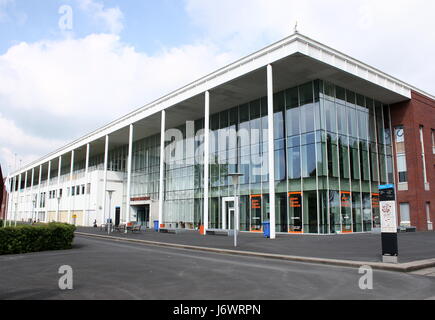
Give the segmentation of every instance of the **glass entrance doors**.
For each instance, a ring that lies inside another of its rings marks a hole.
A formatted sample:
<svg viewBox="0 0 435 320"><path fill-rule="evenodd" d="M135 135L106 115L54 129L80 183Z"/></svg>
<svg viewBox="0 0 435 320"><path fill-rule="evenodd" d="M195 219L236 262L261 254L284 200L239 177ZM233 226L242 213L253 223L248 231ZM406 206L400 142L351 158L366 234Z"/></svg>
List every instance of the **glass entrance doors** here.
<svg viewBox="0 0 435 320"><path fill-rule="evenodd" d="M142 205L138 206L137 211L137 222L146 228L148 228L150 227L149 223L149 219L150 205L148 204L146 205Z"/></svg>

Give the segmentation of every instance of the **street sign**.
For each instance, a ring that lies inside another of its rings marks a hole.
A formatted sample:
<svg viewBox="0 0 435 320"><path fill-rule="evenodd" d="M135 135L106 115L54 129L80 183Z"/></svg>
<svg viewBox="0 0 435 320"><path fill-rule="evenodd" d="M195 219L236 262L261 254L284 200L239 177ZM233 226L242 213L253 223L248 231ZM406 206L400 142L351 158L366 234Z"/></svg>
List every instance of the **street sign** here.
<svg viewBox="0 0 435 320"><path fill-rule="evenodd" d="M398 252L397 227L395 189L393 184L389 184L385 185L379 185L379 203L380 213L381 227L382 249L383 262L397 263Z"/></svg>

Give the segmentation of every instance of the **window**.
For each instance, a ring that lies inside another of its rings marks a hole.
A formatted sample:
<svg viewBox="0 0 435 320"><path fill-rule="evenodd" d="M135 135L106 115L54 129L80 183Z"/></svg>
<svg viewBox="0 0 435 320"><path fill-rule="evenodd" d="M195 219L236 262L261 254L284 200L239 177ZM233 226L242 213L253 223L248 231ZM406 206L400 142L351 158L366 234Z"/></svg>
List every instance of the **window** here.
<svg viewBox="0 0 435 320"><path fill-rule="evenodd" d="M432 148L433 154L435 154L435 129L432 129L431 132Z"/></svg>
<svg viewBox="0 0 435 320"><path fill-rule="evenodd" d="M406 162L405 143L404 130L403 126L397 126L399 127L395 127L394 131L395 141L396 152L397 164L397 170L399 179L399 183L406 183L407 181L407 169Z"/></svg>
<svg viewBox="0 0 435 320"><path fill-rule="evenodd" d="M87 185L87 194L90 194L91 190L91 185L89 182Z"/></svg>
<svg viewBox="0 0 435 320"><path fill-rule="evenodd" d="M410 210L409 203L400 203L400 224L403 225L410 225Z"/></svg>
<svg viewBox="0 0 435 320"><path fill-rule="evenodd" d="M425 190L429 190L429 186L427 178L426 163L425 158L423 133L423 129L424 127L420 125L419 131L420 135L421 152L422 162L423 177Z"/></svg>
<svg viewBox="0 0 435 320"><path fill-rule="evenodd" d="M85 185L81 185L81 194L84 195L85 193Z"/></svg>

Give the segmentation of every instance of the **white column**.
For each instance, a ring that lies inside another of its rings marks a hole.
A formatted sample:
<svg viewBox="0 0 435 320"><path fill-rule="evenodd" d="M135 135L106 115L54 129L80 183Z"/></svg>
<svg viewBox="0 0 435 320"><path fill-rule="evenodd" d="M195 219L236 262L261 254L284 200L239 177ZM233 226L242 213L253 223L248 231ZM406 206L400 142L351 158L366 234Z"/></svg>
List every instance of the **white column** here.
<svg viewBox="0 0 435 320"><path fill-rule="evenodd" d="M5 228L6 226L6 221L10 218L11 214L11 209L13 201L12 196L12 192L13 188L12 187L13 181L13 177L8 176L8 185L7 187L9 192L8 193L8 204L7 209L5 215L6 213L4 224Z"/></svg>
<svg viewBox="0 0 435 320"><path fill-rule="evenodd" d="M46 190L48 194L50 188L51 172L51 159L48 164L48 168L47 185ZM49 208L48 204L51 202L48 200L47 199L47 195L46 193L45 205L45 222L49 222L48 217Z"/></svg>
<svg viewBox="0 0 435 320"><path fill-rule="evenodd" d="M10 193L11 199L11 206L9 212L8 218L9 222L9 226L12 226L12 221L14 218L14 213L16 209L16 199L15 201L16 195L16 182L17 178L15 175L12 180L13 186L11 194Z"/></svg>
<svg viewBox="0 0 435 320"><path fill-rule="evenodd" d="M130 124L129 131L129 138L128 153L127 174L127 191L126 198L127 196L126 203L125 221L126 223L131 220L130 215L130 210L131 188L131 184L132 162L132 154L133 140L134 128L133 124Z"/></svg>
<svg viewBox="0 0 435 320"><path fill-rule="evenodd" d="M210 145L209 141L210 137L210 96L209 91L205 91L205 103L204 138L204 171L203 175L204 179L204 196L203 213L204 235L206 230L208 229L208 223L209 201L209 153Z"/></svg>
<svg viewBox="0 0 435 320"><path fill-rule="evenodd" d="M18 185L17 200L17 204L14 218L15 224L16 225L17 220L19 217L18 211L22 212L21 211L20 201L21 193L21 179L22 177L21 172L18 177Z"/></svg>
<svg viewBox="0 0 435 320"><path fill-rule="evenodd" d="M36 209L35 216L34 220L37 221L39 216L39 212L41 200L41 190L42 172L42 165L40 165L39 170L38 188L38 193L36 198L37 200L36 205Z"/></svg>
<svg viewBox="0 0 435 320"><path fill-rule="evenodd" d="M60 202L58 198L59 196L60 198L60 186L61 172L62 160L62 156L59 156L58 173L58 178L56 194L57 207L56 212L56 222L59 222L60 220L59 214L60 206ZM65 195L65 191L63 195L64 197Z"/></svg>
<svg viewBox="0 0 435 320"><path fill-rule="evenodd" d="M269 178L269 192L270 214L270 239L275 239L276 235L275 234L275 190L274 167L274 121L273 98L273 79L272 66L268 64L267 69L267 89L268 111L268 156Z"/></svg>
<svg viewBox="0 0 435 320"><path fill-rule="evenodd" d="M109 136L107 134L105 137L105 145L104 164L104 172L103 183L102 208L102 213L101 224L105 224L105 213L106 203L107 177L108 157L108 156Z"/></svg>
<svg viewBox="0 0 435 320"><path fill-rule="evenodd" d="M85 179L86 183L85 184L85 193L83 206L82 223L83 226L87 226L87 225L86 221L89 220L85 217L87 217L87 213L89 209L89 199L90 195L88 192L89 177L89 162L90 150L90 146L89 142L86 146L86 150L85 171Z"/></svg>
<svg viewBox="0 0 435 320"><path fill-rule="evenodd" d="M68 216L68 223L71 224L72 217L72 213L71 211L73 198L72 193L72 186L73 188L72 182L73 178L74 162L75 152L73 149L71 152L70 175L69 184L70 191L69 196L69 197Z"/></svg>
<svg viewBox="0 0 435 320"><path fill-rule="evenodd" d="M36 207L35 209L36 202L34 206L33 200L36 200L34 196L34 168L32 168L31 183L31 212L30 214L32 217L33 220L33 214L36 209Z"/></svg>
<svg viewBox="0 0 435 320"><path fill-rule="evenodd" d="M165 159L164 158L165 154L164 150L165 146L165 126L166 114L164 109L161 113L161 129L160 150L160 171L159 192L159 228L163 221L163 213L164 193L164 163Z"/></svg>
<svg viewBox="0 0 435 320"><path fill-rule="evenodd" d="M28 209L29 205L27 201L27 184L28 176L28 172L26 169L25 175L24 192L24 201L23 205L24 209L24 214L26 217L27 219Z"/></svg>

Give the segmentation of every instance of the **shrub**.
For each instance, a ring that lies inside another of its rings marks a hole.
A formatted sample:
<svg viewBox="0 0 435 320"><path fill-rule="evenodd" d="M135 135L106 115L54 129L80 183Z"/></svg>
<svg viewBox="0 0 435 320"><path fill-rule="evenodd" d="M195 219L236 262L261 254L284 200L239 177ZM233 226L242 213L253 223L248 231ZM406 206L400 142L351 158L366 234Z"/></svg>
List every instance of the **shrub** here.
<svg viewBox="0 0 435 320"><path fill-rule="evenodd" d="M62 250L71 248L74 236L75 226L61 223L52 223L45 225L37 225L33 226L27 225L22 225L15 227L0 228L0 255L9 254L15 254L51 250Z"/></svg>

